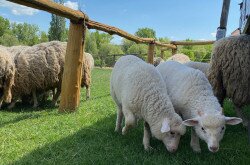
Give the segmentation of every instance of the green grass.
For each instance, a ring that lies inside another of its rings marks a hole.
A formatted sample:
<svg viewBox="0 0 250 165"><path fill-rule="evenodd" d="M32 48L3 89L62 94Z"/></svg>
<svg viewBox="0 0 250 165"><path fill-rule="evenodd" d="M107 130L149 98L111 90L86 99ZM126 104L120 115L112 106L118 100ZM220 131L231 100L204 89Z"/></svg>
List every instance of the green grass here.
<svg viewBox="0 0 250 165"><path fill-rule="evenodd" d="M52 108L45 106L37 109L33 109L19 105L13 111L4 110L0 111L0 164L82 164L169 164L173 165L182 164L230 164L235 165L250 164L250 147L248 143L247 130L240 125L234 126L228 126L224 138L221 143L219 152L214 154L208 151L206 144L202 141L202 153L199 154L193 153L189 146L190 134L190 130L182 137L178 151L174 154L168 153L161 142L155 139L151 140L151 146L155 149L149 152L145 152L143 148L142 141L143 132L142 123L137 127L133 129L125 136L119 134L114 132L116 113L116 107L109 94L109 81L111 69L94 69L93 74L92 99L88 101L84 101L85 89L82 90L82 99L80 108L76 113L66 114L59 114L56 108ZM235 115L232 104L227 100L224 107L226 114L230 116Z"/></svg>

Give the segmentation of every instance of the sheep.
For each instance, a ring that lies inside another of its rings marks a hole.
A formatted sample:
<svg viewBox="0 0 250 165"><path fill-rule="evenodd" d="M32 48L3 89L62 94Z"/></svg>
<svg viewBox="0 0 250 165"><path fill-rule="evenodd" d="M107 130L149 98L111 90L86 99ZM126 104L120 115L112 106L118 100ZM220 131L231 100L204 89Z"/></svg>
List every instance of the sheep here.
<svg viewBox="0 0 250 165"><path fill-rule="evenodd" d="M11 102L12 96L12 95L11 91L14 84L15 68L15 66L10 54L4 47L0 46L0 108L1 108L3 101L7 103Z"/></svg>
<svg viewBox="0 0 250 165"><path fill-rule="evenodd" d="M91 54L85 52L85 60L82 71L82 74L81 87L86 87L86 99L89 99L90 97L90 93L91 77L91 71L94 67L94 60Z"/></svg>
<svg viewBox="0 0 250 165"><path fill-rule="evenodd" d="M190 59L187 55L183 54L176 54L172 56L167 59L167 61L174 60L172 61L176 61L180 63L185 63L190 61Z"/></svg>
<svg viewBox="0 0 250 165"><path fill-rule="evenodd" d="M219 149L219 142L223 137L225 130L225 124L234 125L238 124L243 121L239 118L233 117L225 117L222 112L222 108L219 103L216 97L214 96L212 88L209 82L204 73L196 69L194 69L174 61L169 61L160 64L156 67L163 77L166 84L169 96L176 111L178 113L183 117L183 124L187 126L192 126L194 130L192 130L191 135L191 140L190 144L194 152L201 152L201 150L199 142L199 138L203 140L207 143L209 151L213 152L217 152Z"/></svg>
<svg viewBox="0 0 250 165"><path fill-rule="evenodd" d="M197 69L203 72L206 76L207 77L208 77L209 67L210 69L210 64L209 63L199 62L189 61L191 62L187 62L183 64L192 68Z"/></svg>
<svg viewBox="0 0 250 165"><path fill-rule="evenodd" d="M212 52L211 62L211 67L209 71L209 75L208 78L213 88L215 94L222 105L225 97L229 97L235 105L235 109L238 116L243 119L243 125L246 126L248 125L248 119L243 114L241 110L242 106L246 105L250 103L250 74L249 76L250 70L250 35L242 35L238 36L233 36L221 39L214 44L214 48Z"/></svg>
<svg viewBox="0 0 250 165"><path fill-rule="evenodd" d="M182 119L174 110L171 102L168 96L165 84L160 74L153 65L148 64L139 58L132 55L127 55L118 59L112 71L110 85L110 92L113 99L117 106L117 118L115 131L120 132L123 115L125 118L125 125L122 129L122 134L125 135L130 127L135 126L137 118L141 118L145 121L143 142L145 150L150 149L150 130L152 135L163 142L169 152L173 152L177 150L180 137L185 133L185 127L182 123Z"/></svg>
<svg viewBox="0 0 250 165"><path fill-rule="evenodd" d="M154 57L154 61L153 65L156 66L157 66L162 62L164 62L164 60L160 57Z"/></svg>
<svg viewBox="0 0 250 165"><path fill-rule="evenodd" d="M32 107L37 107L38 105L36 94L36 92L45 92L51 89L57 88L57 92L53 98L52 104L55 105L58 98L60 94L62 77L64 65L64 58L66 50L66 43L62 43L57 41L52 42L44 43L33 46L26 49L22 51L14 57L15 62L16 72L14 80L15 84L12 89L13 100L9 108L13 108L18 98L19 98L25 95L32 95L34 103Z"/></svg>

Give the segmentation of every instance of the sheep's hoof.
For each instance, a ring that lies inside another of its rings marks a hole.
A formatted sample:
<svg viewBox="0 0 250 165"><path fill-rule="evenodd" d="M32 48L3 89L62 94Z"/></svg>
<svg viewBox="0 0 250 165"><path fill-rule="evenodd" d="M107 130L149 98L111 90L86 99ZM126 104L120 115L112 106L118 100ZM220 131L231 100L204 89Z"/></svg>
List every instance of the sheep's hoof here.
<svg viewBox="0 0 250 165"><path fill-rule="evenodd" d="M6 108L10 109L14 108L15 104L11 104Z"/></svg>
<svg viewBox="0 0 250 165"><path fill-rule="evenodd" d="M191 146L194 152L199 153L201 153L201 148L197 146Z"/></svg>
<svg viewBox="0 0 250 165"><path fill-rule="evenodd" d="M248 126L248 122L250 121L245 120L244 119L242 123L244 127L247 127Z"/></svg>
<svg viewBox="0 0 250 165"><path fill-rule="evenodd" d="M154 149L148 144L144 144L144 150L148 152Z"/></svg>
<svg viewBox="0 0 250 165"><path fill-rule="evenodd" d="M117 133L121 132L121 128L120 127L116 127L115 130L115 132L119 132Z"/></svg>
<svg viewBox="0 0 250 165"><path fill-rule="evenodd" d="M123 135L127 134L128 130L126 126L124 127L123 127L122 131L122 135Z"/></svg>
<svg viewBox="0 0 250 165"><path fill-rule="evenodd" d="M34 103L33 108L37 108L38 106L38 104L35 104Z"/></svg>

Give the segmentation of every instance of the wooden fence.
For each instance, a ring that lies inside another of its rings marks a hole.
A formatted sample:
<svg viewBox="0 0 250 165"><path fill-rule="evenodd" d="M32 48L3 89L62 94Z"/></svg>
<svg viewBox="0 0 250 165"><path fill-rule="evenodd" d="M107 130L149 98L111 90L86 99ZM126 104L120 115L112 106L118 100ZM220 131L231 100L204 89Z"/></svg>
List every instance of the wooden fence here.
<svg viewBox="0 0 250 165"><path fill-rule="evenodd" d="M86 28L100 30L108 33L112 35L115 34L137 43L143 43L149 45L148 50L148 62L153 63L154 52L155 46L159 46L164 48L171 49L173 54L177 52L177 45L185 45L190 44L195 45L212 44L213 41L203 42L205 41L197 42L183 42L173 41L170 43L162 43L152 38L141 38L130 34L118 28L114 27L90 20L88 16L84 12L74 10L57 3L53 2L49 0L6 0L8 1L45 11L70 19L70 24L68 40L66 53L65 60L65 64L63 76L61 97L59 109L60 112L68 112L75 111L79 105L80 101L80 94L82 70L83 62L85 57L84 56L83 50L85 43Z"/></svg>

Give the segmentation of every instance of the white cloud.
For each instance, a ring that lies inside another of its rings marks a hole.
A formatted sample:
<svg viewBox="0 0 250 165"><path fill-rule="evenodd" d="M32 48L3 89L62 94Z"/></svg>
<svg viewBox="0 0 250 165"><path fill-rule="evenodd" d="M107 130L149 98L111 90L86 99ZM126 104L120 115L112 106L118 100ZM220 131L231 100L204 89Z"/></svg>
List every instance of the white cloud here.
<svg viewBox="0 0 250 165"><path fill-rule="evenodd" d="M77 10L79 9L78 3L76 2L75 2L68 1L64 3L64 6L68 7L72 9Z"/></svg>
<svg viewBox="0 0 250 165"><path fill-rule="evenodd" d="M212 32L211 35L212 37L216 37L216 32Z"/></svg>
<svg viewBox="0 0 250 165"><path fill-rule="evenodd" d="M5 0L0 0L0 7L5 7L10 9L12 14L17 15L30 15L30 16L35 14L38 13L38 10L24 6L19 5L14 3L9 2Z"/></svg>

